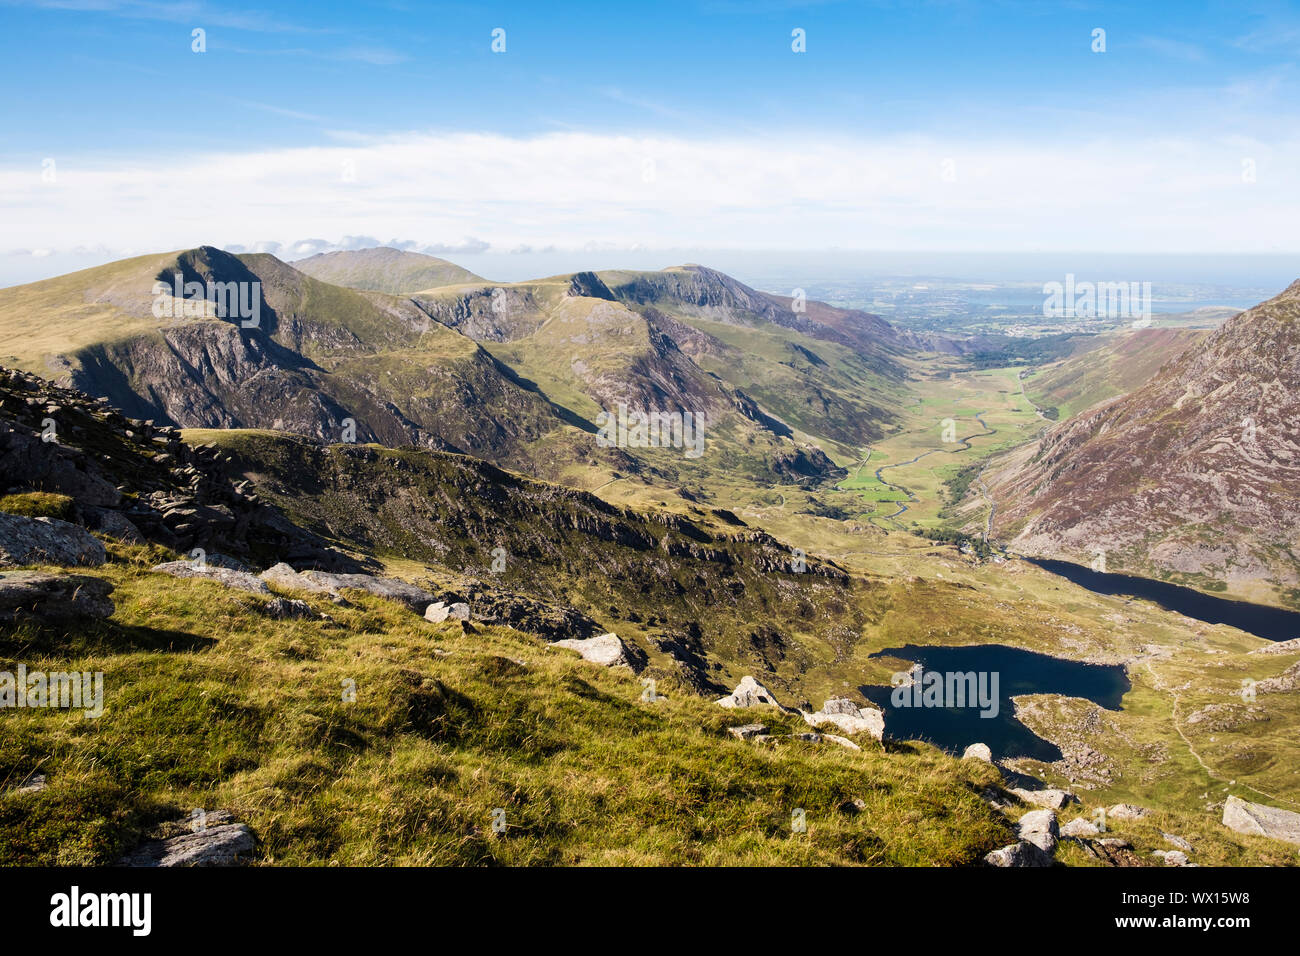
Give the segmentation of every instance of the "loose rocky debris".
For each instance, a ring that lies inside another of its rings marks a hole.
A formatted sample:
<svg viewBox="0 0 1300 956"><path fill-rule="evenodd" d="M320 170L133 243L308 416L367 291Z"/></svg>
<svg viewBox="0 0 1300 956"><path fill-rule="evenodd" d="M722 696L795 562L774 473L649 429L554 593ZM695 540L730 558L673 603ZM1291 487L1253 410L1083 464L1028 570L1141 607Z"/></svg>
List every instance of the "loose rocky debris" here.
<svg viewBox="0 0 1300 956"><path fill-rule="evenodd" d="M1251 654L1262 655L1279 655L1295 653L1300 653L1300 638L1294 638L1284 641L1276 642L1264 647L1258 648L1250 652Z"/></svg>
<svg viewBox="0 0 1300 956"><path fill-rule="evenodd" d="M827 700L824 704L822 710L816 713L800 712L804 719L810 726L818 727L829 722L847 733L867 733L877 740L883 739L884 729L884 717L882 711L872 708L861 708L851 700L843 698Z"/></svg>
<svg viewBox="0 0 1300 956"><path fill-rule="evenodd" d="M229 813L216 812L207 815L206 824L202 829L165 839L149 841L119 860L117 866L135 867L232 866L243 862L253 853L254 843L252 831L244 824L234 822Z"/></svg>
<svg viewBox="0 0 1300 956"><path fill-rule="evenodd" d="M788 709L778 703L775 697L751 676L744 676L731 694L716 701L718 705L727 708L746 708L760 706L772 706L785 713Z"/></svg>
<svg viewBox="0 0 1300 956"><path fill-rule="evenodd" d="M24 618L51 621L66 621L83 617L108 618L114 613L115 607L109 596L113 589L113 584L98 578L85 575L69 575L32 571L0 572L0 622L10 622Z"/></svg>
<svg viewBox="0 0 1300 956"><path fill-rule="evenodd" d="M977 759L988 763L992 763L992 756L990 748L985 743L973 743L966 748L962 755L962 759Z"/></svg>
<svg viewBox="0 0 1300 956"><path fill-rule="evenodd" d="M563 648L575 651L586 660L606 667L623 666L630 668L634 673L639 673L647 663L646 655L637 647L621 640L617 635L611 632L587 639L569 639L553 642L547 646L554 648Z"/></svg>
<svg viewBox="0 0 1300 956"><path fill-rule="evenodd" d="M1078 798L1074 793L1061 789L1051 788L1033 791L1020 788L1014 788L1010 791L1026 803L1054 810L1060 810L1070 803L1078 803Z"/></svg>
<svg viewBox="0 0 1300 956"><path fill-rule="evenodd" d="M1293 691L1300 687L1300 662L1296 662L1277 676L1258 681L1254 686L1259 693L1273 693Z"/></svg>
<svg viewBox="0 0 1300 956"><path fill-rule="evenodd" d="M83 528L59 519L42 517L34 518L0 512L0 567L15 567L40 564L67 566L99 566L108 558L104 545Z"/></svg>
<svg viewBox="0 0 1300 956"><path fill-rule="evenodd" d="M1260 804L1247 802L1233 795L1228 797L1223 810L1223 824L1236 832L1264 836L1294 844L1300 845L1300 813L1280 809Z"/></svg>

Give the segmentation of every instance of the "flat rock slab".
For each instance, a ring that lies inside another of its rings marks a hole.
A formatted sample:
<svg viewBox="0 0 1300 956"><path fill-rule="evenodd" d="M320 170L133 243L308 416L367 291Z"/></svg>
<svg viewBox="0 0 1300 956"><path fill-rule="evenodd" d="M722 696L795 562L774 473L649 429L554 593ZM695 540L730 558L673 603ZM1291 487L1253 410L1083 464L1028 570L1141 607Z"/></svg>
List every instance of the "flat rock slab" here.
<svg viewBox="0 0 1300 956"><path fill-rule="evenodd" d="M189 578L209 580L231 588L259 595L270 596L271 592L266 583L259 577L250 573L210 564L201 564L191 561L173 561L154 566L151 571L185 579Z"/></svg>
<svg viewBox="0 0 1300 956"><path fill-rule="evenodd" d="M1300 845L1300 813L1280 809L1245 801L1235 796L1229 796L1224 806L1223 824L1236 832L1264 836L1294 844Z"/></svg>
<svg viewBox="0 0 1300 956"><path fill-rule="evenodd" d="M115 607L109 596L113 589L112 583L87 575L69 575L31 571L0 572L0 622L9 622L24 618L39 620L64 621L86 617L105 619L114 613Z"/></svg>
<svg viewBox="0 0 1300 956"><path fill-rule="evenodd" d="M54 518L32 518L0 512L0 567L13 567L37 564L48 564L64 566L98 566L105 562L107 553L102 543L80 526Z"/></svg>
<svg viewBox="0 0 1300 956"><path fill-rule="evenodd" d="M617 635L611 632L587 639L567 639L551 643L548 647L569 649L577 652L585 660L608 667L625 666L638 673L645 665L646 661L644 653L621 640Z"/></svg>
<svg viewBox="0 0 1300 956"><path fill-rule="evenodd" d="M768 732L768 728L765 724L755 723L746 725L736 726L727 728L729 733L739 739L746 740L761 735L766 735Z"/></svg>
<svg viewBox="0 0 1300 956"><path fill-rule="evenodd" d="M208 827L198 832L189 833L163 840L150 841L122 858L116 865L130 867L231 866L241 863L241 858L252 854L254 843L251 830L245 824L231 823Z"/></svg>
<svg viewBox="0 0 1300 956"><path fill-rule="evenodd" d="M340 597L343 589L357 589L405 604L418 613L423 614L426 608L434 602L434 595L416 586L397 579L380 577L366 574L352 574L334 573L312 570L298 572L286 563L279 563L263 572L260 576L264 581L284 587Z"/></svg>

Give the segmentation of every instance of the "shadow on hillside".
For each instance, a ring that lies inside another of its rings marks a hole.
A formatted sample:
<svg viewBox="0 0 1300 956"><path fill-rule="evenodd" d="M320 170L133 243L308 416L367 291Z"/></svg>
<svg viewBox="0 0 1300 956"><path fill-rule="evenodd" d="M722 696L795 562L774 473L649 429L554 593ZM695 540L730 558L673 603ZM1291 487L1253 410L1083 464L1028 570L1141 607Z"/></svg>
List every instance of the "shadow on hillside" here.
<svg viewBox="0 0 1300 956"><path fill-rule="evenodd" d="M190 652L208 649L217 643L215 639L181 631L121 624L111 621L99 621L88 624L43 622L29 619L15 624L0 625L0 656L17 658L44 655L73 657L146 651Z"/></svg>

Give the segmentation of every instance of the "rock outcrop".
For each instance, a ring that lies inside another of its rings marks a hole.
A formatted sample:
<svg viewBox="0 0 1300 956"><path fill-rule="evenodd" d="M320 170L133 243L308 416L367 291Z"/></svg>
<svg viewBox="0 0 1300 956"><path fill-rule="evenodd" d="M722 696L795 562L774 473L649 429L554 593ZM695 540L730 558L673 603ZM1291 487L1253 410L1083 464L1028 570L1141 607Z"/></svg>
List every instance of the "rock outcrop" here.
<svg viewBox="0 0 1300 956"><path fill-rule="evenodd" d="M175 561L153 566L152 571L180 578L188 578L210 580L221 585L259 595L271 596L270 590L261 578L251 573L210 564L200 564L190 561Z"/></svg>
<svg viewBox="0 0 1300 956"><path fill-rule="evenodd" d="M201 829L165 839L147 842L118 861L118 867L152 867L231 866L246 861L254 850L253 832L244 824L232 822L229 814L219 812L207 815L207 824Z"/></svg>
<svg viewBox="0 0 1300 956"><path fill-rule="evenodd" d="M113 589L113 584L98 578L85 575L68 575L31 571L0 572L0 622L10 622L26 618L49 621L67 621L85 617L94 618L108 618L114 613L115 607L109 596Z"/></svg>
<svg viewBox="0 0 1300 956"><path fill-rule="evenodd" d="M103 564L107 556L104 545L83 528L65 521L53 518L32 518L0 512L0 567L14 567L39 564L67 566L95 566Z"/></svg>

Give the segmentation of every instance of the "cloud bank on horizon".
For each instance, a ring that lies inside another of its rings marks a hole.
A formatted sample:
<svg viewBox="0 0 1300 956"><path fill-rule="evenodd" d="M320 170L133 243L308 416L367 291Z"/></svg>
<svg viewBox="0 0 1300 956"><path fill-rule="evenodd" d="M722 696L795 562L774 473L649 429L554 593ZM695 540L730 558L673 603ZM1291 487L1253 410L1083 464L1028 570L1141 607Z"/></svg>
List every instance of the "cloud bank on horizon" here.
<svg viewBox="0 0 1300 956"><path fill-rule="evenodd" d="M1152 4L1137 12L1107 3L1050 10L1031 4L685 4L616 13L583 3L542 14L523 7L491 12L327 11L290 2L272 16L214 6L107 0L0 3L10 26L0 44L0 72L14 89L44 75L33 100L7 102L0 160L0 282L55 274L63 263L208 244L289 257L383 243L443 255L591 248L855 249L1277 253L1298 250L1294 227L1300 209L1300 146L1294 54L1300 47L1300 20L1278 5Z"/></svg>

